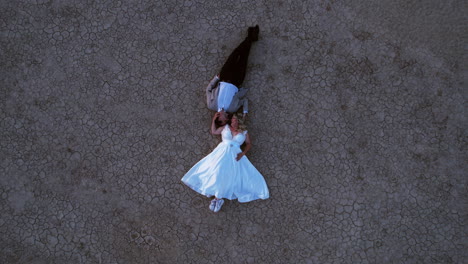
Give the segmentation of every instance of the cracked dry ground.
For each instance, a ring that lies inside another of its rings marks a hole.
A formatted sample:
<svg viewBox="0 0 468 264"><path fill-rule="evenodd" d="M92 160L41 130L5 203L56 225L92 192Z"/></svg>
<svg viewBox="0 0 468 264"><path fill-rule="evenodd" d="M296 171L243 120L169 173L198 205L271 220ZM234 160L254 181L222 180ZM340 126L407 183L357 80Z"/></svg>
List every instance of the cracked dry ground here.
<svg viewBox="0 0 468 264"><path fill-rule="evenodd" d="M466 5L461 1L365 1L359 0L273 1L21 1L2 1L0 11L1 127L0 150L0 263L463 263L467 258L467 156L466 87L462 35L466 35ZM204 89L234 47L245 37L247 26L260 25L260 39L252 48L248 73L244 86L250 88L249 132L254 142L249 158L266 179L271 193L271 199L243 204L228 200L217 215L208 210L209 200L181 184L180 179L188 169L216 146L220 139L208 133L212 114L205 106Z"/></svg>

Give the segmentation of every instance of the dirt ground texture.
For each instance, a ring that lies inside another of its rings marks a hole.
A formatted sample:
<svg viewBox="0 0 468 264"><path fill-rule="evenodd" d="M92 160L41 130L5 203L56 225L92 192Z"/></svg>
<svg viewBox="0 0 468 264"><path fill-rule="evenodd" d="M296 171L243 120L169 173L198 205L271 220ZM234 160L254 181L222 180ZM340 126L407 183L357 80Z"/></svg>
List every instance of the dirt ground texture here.
<svg viewBox="0 0 468 264"><path fill-rule="evenodd" d="M0 196L0 263L9 263L399 263L463 263L468 259L467 174L466 62L467 6L463 1L368 0L266 1L107 1L1 0L0 5ZM270 190L270 199L243 204L228 200L217 215L208 209L209 200L180 183L181 176L217 145L220 139L208 133L212 112L206 108L204 89L230 53L246 36L247 26L260 25L260 38L252 47L247 76L243 86L250 88L248 129L254 145L247 156L265 178Z"/></svg>

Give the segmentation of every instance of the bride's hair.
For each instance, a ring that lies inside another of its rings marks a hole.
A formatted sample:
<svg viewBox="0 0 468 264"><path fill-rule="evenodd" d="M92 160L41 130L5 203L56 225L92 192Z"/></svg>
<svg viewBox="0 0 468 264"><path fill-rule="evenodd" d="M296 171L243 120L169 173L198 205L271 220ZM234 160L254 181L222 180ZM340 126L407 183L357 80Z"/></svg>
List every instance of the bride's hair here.
<svg viewBox="0 0 468 264"><path fill-rule="evenodd" d="M246 126L244 118L236 113L231 117L236 117L238 120L238 130L245 131L247 130L247 126Z"/></svg>

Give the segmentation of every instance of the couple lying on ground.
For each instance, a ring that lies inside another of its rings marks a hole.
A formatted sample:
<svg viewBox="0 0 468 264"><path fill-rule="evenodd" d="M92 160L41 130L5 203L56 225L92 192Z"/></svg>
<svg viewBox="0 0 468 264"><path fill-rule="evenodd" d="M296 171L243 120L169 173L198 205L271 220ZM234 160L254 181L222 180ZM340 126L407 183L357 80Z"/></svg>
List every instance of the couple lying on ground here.
<svg viewBox="0 0 468 264"><path fill-rule="evenodd" d="M248 29L248 36L231 54L222 68L218 76L215 76L206 89L208 108L217 112L214 116L211 123L211 135L221 135L222 141L212 152L197 163L182 177L182 182L200 194L213 198L210 203L209 209L214 212L219 212L224 202L223 198L231 200L236 199L240 202L247 202L259 199L269 199L269 192L264 178L252 164L245 155L251 149L251 141L244 124L244 120L248 112L248 102L245 96L248 90L240 87L243 82L246 74L247 63L252 43L258 40L259 29L258 25ZM243 111L242 117L236 113L242 105ZM245 146L243 152L241 147L245 142Z"/></svg>

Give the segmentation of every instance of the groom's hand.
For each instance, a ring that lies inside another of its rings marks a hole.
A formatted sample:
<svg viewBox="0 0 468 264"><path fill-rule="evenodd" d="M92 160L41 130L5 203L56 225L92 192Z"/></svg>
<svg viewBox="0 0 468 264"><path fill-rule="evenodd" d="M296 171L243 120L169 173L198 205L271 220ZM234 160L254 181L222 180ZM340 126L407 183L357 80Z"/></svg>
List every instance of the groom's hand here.
<svg viewBox="0 0 468 264"><path fill-rule="evenodd" d="M237 154L236 161L239 161L245 154L242 152L241 152Z"/></svg>

